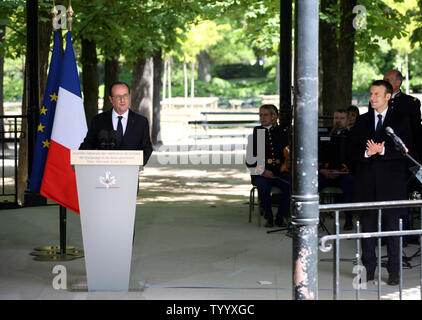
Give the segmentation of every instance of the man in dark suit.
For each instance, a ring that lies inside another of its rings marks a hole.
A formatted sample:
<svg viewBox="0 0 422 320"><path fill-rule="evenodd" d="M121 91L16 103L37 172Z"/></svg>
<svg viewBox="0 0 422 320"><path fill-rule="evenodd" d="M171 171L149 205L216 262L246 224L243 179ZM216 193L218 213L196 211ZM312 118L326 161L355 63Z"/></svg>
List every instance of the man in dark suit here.
<svg viewBox="0 0 422 320"><path fill-rule="evenodd" d="M253 152L253 156L257 156L258 148L258 130L263 130L265 133L265 167L260 167L255 163L246 163L251 172L252 183L258 187L258 196L264 208L264 217L267 221L265 227L273 227L274 223L281 227L286 225L285 219L289 216L290 200L290 175L286 167L282 170L283 164L287 163L284 154L285 147L288 147L288 138L287 134L281 127L277 125L278 111L276 107L268 104L260 107L259 113L261 125L254 128L253 135L253 145L251 149L248 145L248 152ZM282 192L275 221L274 222L271 203L271 192L272 186L277 186Z"/></svg>
<svg viewBox="0 0 422 320"><path fill-rule="evenodd" d="M394 89L389 82L382 80L373 82L370 91L370 101L372 109L367 113L359 116L350 134L350 152L356 164L354 200L358 202L401 200L407 199L406 174L407 167L405 158L395 147L391 138L386 135L385 128L390 126L406 145L411 145L411 132L408 124L408 120L397 115L395 110L388 106ZM395 237L388 237L386 242L388 258L387 269L389 273L388 285L397 285L399 281L399 239ZM377 263L375 254L376 238L363 238L362 243L362 262L366 269L368 281L374 280L374 276ZM395 231L399 229L399 218L403 213L403 209L384 209L382 219L384 223L384 231ZM376 210L361 212L361 223L363 232L377 232L378 216Z"/></svg>
<svg viewBox="0 0 422 320"><path fill-rule="evenodd" d="M105 131L110 132L116 129L117 133L116 149L121 150L143 150L143 161L145 166L152 152L152 145L150 139L148 120L143 116L129 109L130 105L130 90L128 85L123 82L116 82L110 88L110 94L109 98L114 108L97 115L93 118L86 136L79 149L84 150L101 149L101 132Z"/></svg>
<svg viewBox="0 0 422 320"><path fill-rule="evenodd" d="M324 146L320 145L320 151L327 154L322 155L324 159L330 161L319 163L318 180L318 191L320 191L327 187L339 187L343 192L341 201L347 203L352 202L353 198L354 180L353 176L350 174L348 166L347 147L347 141L350 130L347 127L348 120L347 115L347 111L344 109L338 109L334 112L333 123L333 127L330 132L329 140L325 141L321 141L320 144L324 142ZM343 229L346 230L353 230L353 212L345 212L345 223Z"/></svg>
<svg viewBox="0 0 422 320"><path fill-rule="evenodd" d="M411 153L415 158L420 160L422 156L422 140L421 133L422 135L421 124L421 102L416 98L406 94L401 91L401 87L403 79L401 72L397 70L390 70L385 73L384 80L389 82L393 88L393 92L392 97L389 102L389 107L395 110L398 116L407 117L409 120L412 135L413 145L409 147Z"/></svg>
<svg viewBox="0 0 422 320"><path fill-rule="evenodd" d="M384 80L388 81L393 86L393 95L389 102L389 106L396 111L398 116L408 118L411 131L413 144L409 146L410 154L420 162L422 159L422 142L421 113L420 109L421 105L420 101L416 98L404 93L400 89L403 81L403 77L400 71L396 70L390 70L385 73ZM408 194L415 190L420 191L420 182L411 175L410 167L415 165L408 160L407 180ZM409 210L406 210L405 214L403 217L403 230L409 230ZM406 236L403 239L403 245L406 246L409 241L417 241L416 237Z"/></svg>

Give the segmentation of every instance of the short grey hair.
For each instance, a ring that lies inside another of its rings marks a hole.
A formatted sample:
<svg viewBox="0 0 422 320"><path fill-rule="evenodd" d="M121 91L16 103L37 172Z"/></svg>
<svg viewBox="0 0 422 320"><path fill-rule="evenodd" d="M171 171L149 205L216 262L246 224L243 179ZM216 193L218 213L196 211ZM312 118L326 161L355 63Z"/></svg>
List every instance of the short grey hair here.
<svg viewBox="0 0 422 320"><path fill-rule="evenodd" d="M276 106L272 104L265 104L261 106L260 109L265 109L269 111L271 115L275 115L278 116L278 110Z"/></svg>

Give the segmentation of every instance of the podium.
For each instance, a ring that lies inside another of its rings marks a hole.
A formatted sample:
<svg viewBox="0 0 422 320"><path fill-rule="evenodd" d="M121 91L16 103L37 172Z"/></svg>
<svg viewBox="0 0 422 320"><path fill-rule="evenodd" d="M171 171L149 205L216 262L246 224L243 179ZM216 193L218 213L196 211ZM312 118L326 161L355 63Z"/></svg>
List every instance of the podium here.
<svg viewBox="0 0 422 320"><path fill-rule="evenodd" d="M82 233L88 285L88 291L129 291L129 286L132 250L139 168L143 163L143 151L103 150L71 150L71 163L75 169L78 193Z"/></svg>

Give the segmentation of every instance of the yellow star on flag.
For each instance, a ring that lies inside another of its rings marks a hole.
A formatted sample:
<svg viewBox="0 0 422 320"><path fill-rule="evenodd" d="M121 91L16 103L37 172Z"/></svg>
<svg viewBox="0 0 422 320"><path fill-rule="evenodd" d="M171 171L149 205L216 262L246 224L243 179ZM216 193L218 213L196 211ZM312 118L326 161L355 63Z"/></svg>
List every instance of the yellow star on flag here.
<svg viewBox="0 0 422 320"><path fill-rule="evenodd" d="M38 127L38 131L44 132L43 131L43 129L46 127L41 124L43 123L40 123Z"/></svg>
<svg viewBox="0 0 422 320"><path fill-rule="evenodd" d="M42 106L42 109L40 109L40 115L42 115L42 114L46 115L46 112L49 110L44 107L46 106Z"/></svg>
<svg viewBox="0 0 422 320"><path fill-rule="evenodd" d="M49 148L50 144L50 142L48 140L48 139L44 141L42 141L43 145L43 148Z"/></svg>
<svg viewBox="0 0 422 320"><path fill-rule="evenodd" d="M52 95L50 95L51 99L51 101L56 101L57 103L57 99L58 97L55 93L54 91Z"/></svg>

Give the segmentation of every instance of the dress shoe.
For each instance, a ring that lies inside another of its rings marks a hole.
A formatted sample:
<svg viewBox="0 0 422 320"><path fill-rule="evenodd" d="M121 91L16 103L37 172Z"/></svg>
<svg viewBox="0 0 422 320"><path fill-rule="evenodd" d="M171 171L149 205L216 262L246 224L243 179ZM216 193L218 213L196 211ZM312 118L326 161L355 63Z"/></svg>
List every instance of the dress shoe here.
<svg viewBox="0 0 422 320"><path fill-rule="evenodd" d="M275 227L274 226L274 224L272 220L267 220L266 225L265 223L264 227L269 228Z"/></svg>
<svg viewBox="0 0 422 320"><path fill-rule="evenodd" d="M396 274L391 273L390 275L389 273L389 277L387 283L387 284L393 286L399 285L399 280L400 282L399 276L400 275Z"/></svg>
<svg viewBox="0 0 422 320"><path fill-rule="evenodd" d="M277 217L274 222L276 226L281 227L286 227L287 225L283 217Z"/></svg>
<svg viewBox="0 0 422 320"><path fill-rule="evenodd" d="M368 273L367 272L367 277L366 282L367 284L377 286L378 284L378 279L375 279L375 277L374 273L370 273L372 272ZM383 281L381 281L380 285L384 285L387 284ZM362 280L361 278L360 280Z"/></svg>

